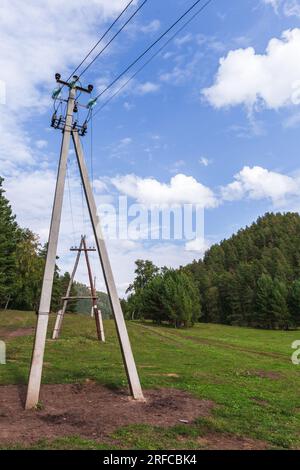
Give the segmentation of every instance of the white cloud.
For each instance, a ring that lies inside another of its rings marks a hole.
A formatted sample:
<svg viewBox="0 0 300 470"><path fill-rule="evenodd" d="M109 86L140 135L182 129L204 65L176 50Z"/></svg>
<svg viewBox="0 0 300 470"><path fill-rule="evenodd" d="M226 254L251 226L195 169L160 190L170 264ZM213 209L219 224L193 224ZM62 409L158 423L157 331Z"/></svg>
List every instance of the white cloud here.
<svg viewBox="0 0 300 470"><path fill-rule="evenodd" d="M210 165L211 164L211 160L209 160L209 159L205 157L201 157L199 160L199 164L200 164L206 167Z"/></svg>
<svg viewBox="0 0 300 470"><path fill-rule="evenodd" d="M300 4L298 0L289 0L284 3L283 11L286 16L295 16L300 17Z"/></svg>
<svg viewBox="0 0 300 470"><path fill-rule="evenodd" d="M48 142L45 140L44 140L40 139L42 140L37 140L35 143L36 147L39 149L44 149L48 146Z"/></svg>
<svg viewBox="0 0 300 470"><path fill-rule="evenodd" d="M282 13L286 16L295 16L300 17L300 4L299 0L263 0L263 3L267 4L272 6L277 15L278 14L282 11Z"/></svg>
<svg viewBox="0 0 300 470"><path fill-rule="evenodd" d="M203 256L210 246L208 242L203 238L197 238L194 240L190 241L186 243L185 247L186 251L198 253L198 256Z"/></svg>
<svg viewBox="0 0 300 470"><path fill-rule="evenodd" d="M277 14L278 12L278 10L280 5L282 1L283 0L263 0L264 3L272 6L276 12Z"/></svg>
<svg viewBox="0 0 300 470"><path fill-rule="evenodd" d="M185 82L187 79L191 77L192 73L192 69L187 66L177 66L177 65L169 72L165 72L160 75L160 79L162 82L176 84L174 85L178 85Z"/></svg>
<svg viewBox="0 0 300 470"><path fill-rule="evenodd" d="M54 72L61 72L64 76L73 69L84 55L96 41L106 21L117 14L126 4L127 0L90 0L88 8L81 0L62 2L58 0L45 0L41 3L34 0L29 0L25 3L21 0L1 0L0 9L0 43L6 46L1 49L0 62L0 82L5 85L6 96L5 105L0 107L1 137L0 160L8 173L14 171L20 163L33 164L36 156L30 147L30 135L24 130L27 120L32 119L33 114L43 112L49 107L51 100L51 91L54 86ZM84 17L84 21L77 20Z"/></svg>
<svg viewBox="0 0 300 470"><path fill-rule="evenodd" d="M146 25L142 26L140 26L139 30L144 33L149 34L156 32L160 29L161 25L160 21L157 18Z"/></svg>
<svg viewBox="0 0 300 470"><path fill-rule="evenodd" d="M118 242L108 242L108 250L110 255L113 271L116 276L117 284L119 295L124 295L127 287L132 280L135 267L135 263L136 259L148 259L158 266L166 266L172 268L178 268L178 267L192 262L195 258L199 259L203 254L203 250L187 250L184 243L177 244L167 243L159 243L151 246L140 243L136 243L133 249L120 248ZM105 288L103 284L101 288Z"/></svg>
<svg viewBox="0 0 300 470"><path fill-rule="evenodd" d="M180 168L182 168L186 166L186 162L183 160L176 160L169 168L170 173L178 174L177 173L179 172Z"/></svg>
<svg viewBox="0 0 300 470"><path fill-rule="evenodd" d="M205 208L216 207L217 201L212 190L198 182L195 178L182 174L178 174L172 178L168 184L160 182L153 178L146 178L144 179L132 174L111 179L112 184L122 193L137 200L138 203L143 204L147 206L156 205L162 206L166 205L185 204L197 204L201 207Z"/></svg>
<svg viewBox="0 0 300 470"><path fill-rule="evenodd" d="M27 172L23 171L18 174L9 177L5 179L5 188L9 199L12 203L13 209L17 216L18 223L22 226L26 226L40 235L45 241L49 228L49 223L51 212L51 207L54 191L56 179L56 173L49 171L45 171L35 170L37 171Z"/></svg>
<svg viewBox="0 0 300 470"><path fill-rule="evenodd" d="M214 84L210 87L201 91L211 105L217 108L239 105L244 105L250 108L256 105L261 104L267 108L274 109L293 104L299 104L299 91L300 63L297 59L300 54L300 29L296 29L284 31L280 39L275 38L271 39L264 54L258 54L252 47L230 51L227 56L221 59L219 69Z"/></svg>
<svg viewBox="0 0 300 470"><path fill-rule="evenodd" d="M193 35L190 33L188 33L176 39L175 40L175 44L180 47L183 45L185 45L193 40Z"/></svg>
<svg viewBox="0 0 300 470"><path fill-rule="evenodd" d="M124 106L124 107L127 111L131 111L135 107L134 104L130 103L131 102L126 101L123 106Z"/></svg>
<svg viewBox="0 0 300 470"><path fill-rule="evenodd" d="M266 199L270 199L275 207L287 205L288 198L299 197L300 187L300 179L297 177L288 176L280 173L268 170L258 166L252 167L245 166L239 173L234 176L234 181L226 186L222 187L221 193L224 201L232 201L247 198L255 200Z"/></svg>
<svg viewBox="0 0 300 470"><path fill-rule="evenodd" d="M126 137L121 140L119 145L124 146L130 145L133 141L132 138L128 137Z"/></svg>
<svg viewBox="0 0 300 470"><path fill-rule="evenodd" d="M158 91L160 87L160 85L149 81L138 85L136 89L137 93L143 95L151 93L154 93Z"/></svg>
<svg viewBox="0 0 300 470"><path fill-rule="evenodd" d="M300 121L300 112L296 112L285 118L283 122L283 126L286 128L294 128L299 127Z"/></svg>
<svg viewBox="0 0 300 470"><path fill-rule="evenodd" d="M15 164L20 165L32 165L34 162L34 155L31 146L31 139L26 131L19 127L17 120L10 114L1 109L0 112L0 133L1 137L0 142L0 152L1 170L3 169L3 165L5 165L7 170L15 168Z"/></svg>

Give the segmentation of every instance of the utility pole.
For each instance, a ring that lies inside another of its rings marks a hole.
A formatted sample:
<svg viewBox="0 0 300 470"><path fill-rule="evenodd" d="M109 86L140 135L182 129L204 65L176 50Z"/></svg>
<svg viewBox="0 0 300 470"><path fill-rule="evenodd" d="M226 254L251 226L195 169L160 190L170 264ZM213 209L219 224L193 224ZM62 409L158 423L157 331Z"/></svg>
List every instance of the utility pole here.
<svg viewBox="0 0 300 470"><path fill-rule="evenodd" d="M33 409L38 403L41 383L44 355L51 301L59 232L61 217L67 165L71 136L74 144L76 154L93 230L113 313L126 372L132 396L139 401L144 399L136 366L131 347L112 271L100 225L93 193L90 183L79 136L84 136L87 130L87 120L81 127L74 119L74 110L78 109L76 98L77 92L91 93L93 89L92 84L86 89L78 85L78 77L73 77L73 81L69 83L62 80L60 74L56 74L55 78L60 87L54 94L55 99L59 96L63 86L69 89L66 117L53 115L52 126L57 129L62 129L63 135L55 194L52 215L42 289L30 371L26 402L26 409Z"/></svg>
<svg viewBox="0 0 300 470"><path fill-rule="evenodd" d="M77 253L75 263L70 279L65 297L61 300L63 301L62 308L58 311L52 337L53 340L58 339L61 329L63 320L69 300L74 301L81 299L91 299L93 316L95 317L96 328L97 334L99 341L105 342L105 338L103 322L101 310L97 307L97 295L93 281L92 272L88 254L90 252L94 252L97 250L94 248L88 248L86 244L86 237L81 235L81 241L79 247L73 247L69 250ZM90 287L91 296L81 297L78 296L74 297L70 297L71 290L80 259L81 252L84 252L86 261Z"/></svg>
<svg viewBox="0 0 300 470"><path fill-rule="evenodd" d="M65 124L63 134L59 166L52 214L45 268L39 309L35 337L28 387L26 403L26 409L30 409L38 405L46 338L50 309L57 250L59 230L60 226L67 165L68 155L70 144L76 93L76 87L70 87Z"/></svg>
<svg viewBox="0 0 300 470"><path fill-rule="evenodd" d="M92 300L92 305L93 313L95 318L96 326L98 337L101 341L105 342L105 338L104 331L102 315L98 308L97 303L97 295L93 279L91 267L88 255L88 252L91 250L87 248L86 243L86 239L87 238L83 237L83 249L85 256L87 267L90 285Z"/></svg>
<svg viewBox="0 0 300 470"><path fill-rule="evenodd" d="M53 332L52 337L53 340L58 339L61 329L62 323L67 306L68 301L64 299L62 309L59 310L57 314L56 320ZM80 251L78 251L73 270L70 279L66 294L66 297L69 297L71 292L72 284L73 286L74 279L77 269L79 263L80 255ZM80 245L79 249L80 248L82 247L82 239Z"/></svg>

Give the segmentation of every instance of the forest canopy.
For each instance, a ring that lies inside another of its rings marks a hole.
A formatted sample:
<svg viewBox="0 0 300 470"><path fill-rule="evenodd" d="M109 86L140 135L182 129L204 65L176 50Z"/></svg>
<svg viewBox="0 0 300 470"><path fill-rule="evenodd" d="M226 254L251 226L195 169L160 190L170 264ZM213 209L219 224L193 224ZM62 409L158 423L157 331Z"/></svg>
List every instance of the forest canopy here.
<svg viewBox="0 0 300 470"><path fill-rule="evenodd" d="M250 226L240 230L230 238L212 246L206 253L204 258L176 271L160 270L149 261L138 260L135 281L129 288L129 298L124 304L128 318L149 318L157 322L165 321L173 324L180 304L182 310L179 316L184 324L192 324L197 321L271 329L279 328L284 329L300 326L300 216L296 213L276 214L268 213ZM193 306L192 314L186 303L187 292ZM177 283L176 295L171 286L173 278ZM194 298L194 288L197 288L197 303Z"/></svg>

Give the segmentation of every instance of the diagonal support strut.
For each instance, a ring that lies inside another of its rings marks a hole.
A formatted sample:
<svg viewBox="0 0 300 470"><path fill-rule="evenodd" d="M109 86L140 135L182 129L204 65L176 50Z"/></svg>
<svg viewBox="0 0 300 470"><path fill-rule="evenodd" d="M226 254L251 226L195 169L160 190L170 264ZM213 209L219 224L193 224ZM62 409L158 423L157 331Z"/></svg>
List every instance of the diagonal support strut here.
<svg viewBox="0 0 300 470"><path fill-rule="evenodd" d="M115 321L120 345L126 372L132 396L139 401L144 399L137 370L131 347L129 338L114 279L105 243L102 232L99 218L97 212L94 196L89 180L88 173L85 162L82 147L77 130L72 130L72 137L86 199L91 221L97 247L101 263L105 281Z"/></svg>

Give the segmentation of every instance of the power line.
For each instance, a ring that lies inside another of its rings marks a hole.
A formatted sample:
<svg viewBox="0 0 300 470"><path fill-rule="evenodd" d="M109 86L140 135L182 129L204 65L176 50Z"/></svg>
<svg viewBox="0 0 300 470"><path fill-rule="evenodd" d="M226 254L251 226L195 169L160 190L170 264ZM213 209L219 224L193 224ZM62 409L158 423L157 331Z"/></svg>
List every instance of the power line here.
<svg viewBox="0 0 300 470"><path fill-rule="evenodd" d="M160 35L158 39L155 41L142 53L122 72L101 92L96 96L95 100L99 99L106 92L121 78L138 62L159 42L185 17L203 0L197 0L194 4L179 17L165 32ZM208 0L207 5L212 1L213 0Z"/></svg>
<svg viewBox="0 0 300 470"><path fill-rule="evenodd" d="M93 116L94 117L106 106L135 78L138 74L162 52L162 50L170 44L178 34L180 34L199 14L214 0L208 0L197 12L193 14L194 15L179 28L156 52L151 56L149 60L148 60L114 93L100 106ZM91 119L89 117L88 121Z"/></svg>
<svg viewBox="0 0 300 470"><path fill-rule="evenodd" d="M125 28L130 22L137 14L147 2L149 0L144 0L143 2L134 12L123 25L113 36L109 41L99 52L94 58L84 69L80 74L79 77L80 79L82 76L92 65L99 57L109 46L114 40Z"/></svg>
<svg viewBox="0 0 300 470"><path fill-rule="evenodd" d="M71 79L92 53L112 29L122 16L123 16L134 0L131 0L122 11L110 26L85 57L72 73L70 75L67 80L67 83ZM86 71L94 62L107 48L112 42L121 32L138 12L142 7L147 0L146 0L134 13L127 21L123 26L114 36L105 47L101 50L90 64L83 71L80 76L82 76ZM61 85L60 92L62 91L65 85ZM55 109L56 113L58 109L58 105ZM81 77L78 77L78 81L79 79ZM54 105L55 107L55 102Z"/></svg>
<svg viewBox="0 0 300 470"><path fill-rule="evenodd" d="M130 6L134 1L135 0L131 0L125 7L101 37L80 63L72 73L69 77L67 81L69 81L84 63L90 56L93 52L107 35L112 29L119 20L125 13Z"/></svg>

